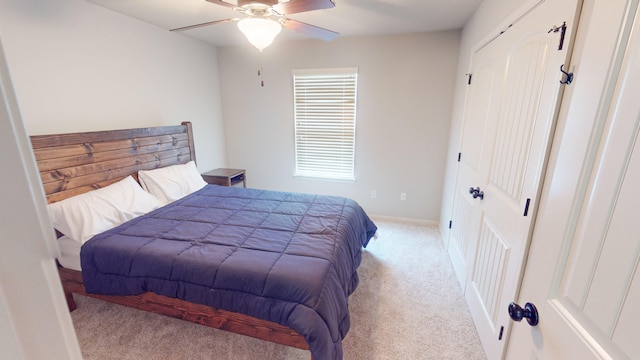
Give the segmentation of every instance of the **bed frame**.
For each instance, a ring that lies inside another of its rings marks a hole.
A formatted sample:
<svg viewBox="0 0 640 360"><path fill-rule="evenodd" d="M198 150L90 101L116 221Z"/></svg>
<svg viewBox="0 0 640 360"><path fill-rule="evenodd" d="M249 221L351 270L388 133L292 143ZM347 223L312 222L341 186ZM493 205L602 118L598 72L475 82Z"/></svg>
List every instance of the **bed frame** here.
<svg viewBox="0 0 640 360"><path fill-rule="evenodd" d="M131 175L137 180L137 172L177 164L185 163L191 160L195 161L195 155L191 122L183 122L182 125L79 133L31 136L32 145L48 203L53 203L89 191L109 185ZM66 298L70 311L75 310L76 306L72 293L79 294L212 327L300 349L309 350L308 344L300 334L288 327L242 314L221 310L168 297L149 292L140 295L128 296L115 296L99 295L87 293L83 284L81 272L60 267L59 272Z"/></svg>

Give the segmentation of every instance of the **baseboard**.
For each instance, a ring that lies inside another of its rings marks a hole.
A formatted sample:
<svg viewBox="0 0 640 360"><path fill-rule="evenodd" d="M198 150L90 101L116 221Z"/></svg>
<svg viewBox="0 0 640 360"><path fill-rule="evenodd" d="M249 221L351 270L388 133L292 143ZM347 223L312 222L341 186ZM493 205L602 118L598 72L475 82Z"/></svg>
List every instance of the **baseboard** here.
<svg viewBox="0 0 640 360"><path fill-rule="evenodd" d="M429 220L410 218L395 217L382 215L369 214L370 218L375 222L376 219L382 221L393 221L398 222L411 223L428 226L439 226L439 222L435 220Z"/></svg>
<svg viewBox="0 0 640 360"><path fill-rule="evenodd" d="M438 226L440 231L441 237L441 239L446 250L447 248L448 250L450 230L449 228L444 228L442 227L442 223L439 223Z"/></svg>

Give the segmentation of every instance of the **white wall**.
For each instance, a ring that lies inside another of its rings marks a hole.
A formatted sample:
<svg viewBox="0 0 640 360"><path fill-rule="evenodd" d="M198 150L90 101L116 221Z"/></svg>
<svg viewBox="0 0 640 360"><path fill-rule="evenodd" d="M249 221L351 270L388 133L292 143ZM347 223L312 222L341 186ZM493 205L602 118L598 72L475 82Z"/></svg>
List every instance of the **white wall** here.
<svg viewBox="0 0 640 360"><path fill-rule="evenodd" d="M426 220L439 220L444 166L460 37L459 31L371 37L340 38L330 43L312 40L273 44L261 53L249 46L218 48L228 162L229 166L247 169L248 186L269 189L332 194L350 197L357 201L371 214ZM293 177L294 163L292 69L359 67L356 148L356 183L297 179ZM400 201L400 192L407 193L407 201ZM369 197L372 190L377 192L376 200ZM256 73L262 67L262 78ZM259 86L264 79L264 87Z"/></svg>
<svg viewBox="0 0 640 360"><path fill-rule="evenodd" d="M44 194L31 149L31 145L21 120L2 47L0 43L0 132L2 136L0 143L0 168L7 169L10 176L4 177L0 206L0 252L2 259L0 263L0 358L16 360L25 359L78 359L82 358L57 272L54 259L57 253L53 230L47 217Z"/></svg>
<svg viewBox="0 0 640 360"><path fill-rule="evenodd" d="M23 119L29 135L115 129L178 124L183 121L192 121L194 128L198 166L202 172L225 164L225 144L221 110L217 55L215 47L116 13L81 0L0 0L0 32Z"/></svg>
<svg viewBox="0 0 640 360"><path fill-rule="evenodd" d="M463 29L456 73L455 90L448 145L442 205L440 217L440 226L444 242L448 241L449 231L448 226L453 206L453 193L456 179L457 163L463 117L463 112L467 87L467 78L465 74L468 74L473 49L486 40L488 36L497 35L497 30L502 28L506 25L505 20L511 14L526 4L537 2L539 0L484 0Z"/></svg>

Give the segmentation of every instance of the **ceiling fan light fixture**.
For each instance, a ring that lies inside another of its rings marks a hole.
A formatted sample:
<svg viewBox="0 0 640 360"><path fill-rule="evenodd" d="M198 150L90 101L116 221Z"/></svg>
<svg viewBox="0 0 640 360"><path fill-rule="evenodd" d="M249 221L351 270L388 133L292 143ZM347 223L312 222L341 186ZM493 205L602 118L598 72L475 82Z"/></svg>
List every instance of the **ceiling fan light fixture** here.
<svg viewBox="0 0 640 360"><path fill-rule="evenodd" d="M237 25L241 32L247 37L248 41L260 51L261 51L272 43L276 36L280 33L282 26L279 22L273 20L265 17L249 17L239 21Z"/></svg>

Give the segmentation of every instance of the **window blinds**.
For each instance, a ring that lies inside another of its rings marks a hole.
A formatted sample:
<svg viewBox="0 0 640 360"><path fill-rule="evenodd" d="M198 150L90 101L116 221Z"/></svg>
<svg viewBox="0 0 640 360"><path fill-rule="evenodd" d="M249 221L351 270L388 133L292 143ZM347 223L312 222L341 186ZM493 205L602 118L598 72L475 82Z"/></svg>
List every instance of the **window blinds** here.
<svg viewBox="0 0 640 360"><path fill-rule="evenodd" d="M294 71L293 75L294 87L295 141L295 158L296 166L294 175L299 176L349 180L354 180L355 135L356 115L357 69L337 69Z"/></svg>

